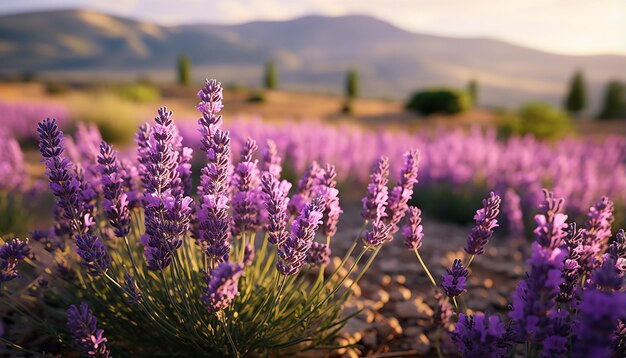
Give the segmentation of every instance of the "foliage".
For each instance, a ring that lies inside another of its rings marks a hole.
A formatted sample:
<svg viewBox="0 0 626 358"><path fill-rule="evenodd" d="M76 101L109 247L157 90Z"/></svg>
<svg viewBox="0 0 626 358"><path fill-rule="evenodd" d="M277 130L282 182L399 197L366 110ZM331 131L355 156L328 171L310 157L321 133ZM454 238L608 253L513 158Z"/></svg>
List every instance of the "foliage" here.
<svg viewBox="0 0 626 358"><path fill-rule="evenodd" d="M268 61L265 65L265 70L263 82L266 89L271 90L277 89L279 80L278 77L278 72L274 61Z"/></svg>
<svg viewBox="0 0 626 358"><path fill-rule="evenodd" d="M601 110L599 117L601 119L612 119L626 117L626 87L622 82L614 80L608 83L605 90Z"/></svg>
<svg viewBox="0 0 626 358"><path fill-rule="evenodd" d="M190 61L188 57L184 55L180 55L178 59L177 68L177 76L178 84L185 86L190 85L191 81L191 65Z"/></svg>
<svg viewBox="0 0 626 358"><path fill-rule="evenodd" d="M438 89L429 89L417 92L410 98L406 105L407 109L413 110L423 115L429 115L437 113L446 114L455 114L463 112L471 108L471 97L465 92L460 90L445 88Z"/></svg>
<svg viewBox="0 0 626 358"><path fill-rule="evenodd" d="M255 91L250 94L247 99L248 102L255 103L259 103L266 102L267 100L267 94L263 91L258 90L260 91Z"/></svg>
<svg viewBox="0 0 626 358"><path fill-rule="evenodd" d="M469 82L468 84L467 91L471 100L472 105L475 106L478 104L478 91L479 89L477 80L472 78Z"/></svg>
<svg viewBox="0 0 626 358"><path fill-rule="evenodd" d="M499 121L499 128L502 134L506 136L515 135L525 135L530 134L540 139L558 139L573 133L574 129L570 119L566 113L548 104L539 102L531 102L526 104L515 114L505 113L500 116Z"/></svg>
<svg viewBox="0 0 626 358"><path fill-rule="evenodd" d="M583 75L582 71L577 71L574 75L570 83L570 86L564 102L564 109L571 113L577 114L584 110L587 104L587 95L586 84Z"/></svg>
<svg viewBox="0 0 626 358"><path fill-rule="evenodd" d="M114 89L114 93L120 97L120 98L134 102L143 103L148 103L153 102L161 98L161 94L159 89L153 85L146 83L138 83L134 84L130 84L117 86Z"/></svg>
<svg viewBox="0 0 626 358"><path fill-rule="evenodd" d="M360 86L358 73L356 69L350 69L347 73L346 78L345 93L347 98L354 98L359 96L360 92Z"/></svg>

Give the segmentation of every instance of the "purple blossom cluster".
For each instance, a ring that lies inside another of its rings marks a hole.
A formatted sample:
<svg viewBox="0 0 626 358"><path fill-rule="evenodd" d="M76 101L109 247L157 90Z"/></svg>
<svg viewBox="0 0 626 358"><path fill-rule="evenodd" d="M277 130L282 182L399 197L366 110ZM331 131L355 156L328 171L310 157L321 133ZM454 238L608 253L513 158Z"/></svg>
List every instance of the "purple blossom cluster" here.
<svg viewBox="0 0 626 358"><path fill-rule="evenodd" d="M222 262L213 270L206 274L206 278L207 284L206 289L203 293L201 298L210 313L214 314L227 308L239 293L238 288L238 280L244 273L242 265L229 262Z"/></svg>
<svg viewBox="0 0 626 358"><path fill-rule="evenodd" d="M474 217L475 226L473 228L467 239L467 243L465 247L466 252L471 255L479 255L483 253L486 245L493 234L494 228L498 227L498 222L496 218L499 216L501 200L499 196L491 192L488 198L483 200L483 207L477 211Z"/></svg>
<svg viewBox="0 0 626 358"><path fill-rule="evenodd" d="M144 188L145 233L141 238L149 270L163 270L171 264L173 253L181 246L183 238L188 230L190 222L192 209L192 199L184 195L186 191L178 170L181 164L186 164L180 160L183 148L180 144L180 138L172 119L172 113L164 107L159 109L154 126L145 125L137 136L139 169Z"/></svg>
<svg viewBox="0 0 626 358"><path fill-rule="evenodd" d="M468 274L468 270L464 267L461 260L455 259L451 268L447 269L447 274L442 275L442 280L441 285L446 295L451 298L458 296L465 291L466 282Z"/></svg>
<svg viewBox="0 0 626 358"><path fill-rule="evenodd" d="M74 341L84 355L88 357L109 358L110 352L106 345L107 339L104 335L104 330L97 327L98 321L86 303L82 303L79 307L72 305L67 309L67 325L72 335Z"/></svg>
<svg viewBox="0 0 626 358"><path fill-rule="evenodd" d="M335 163L340 181L350 180L364 184L369 182L369 164L375 162L383 155L391 158L390 169L395 172L403 165L401 157L407 147L420 148L421 152L419 190L428 190L431 186L446 185L456 188L493 188L496 193L503 195L510 188L521 198L520 204L523 213L531 213L543 200L540 192L545 183L550 183L560 196L568 198L568 213L582 216L587 212L589 203L604 194L617 202L626 201L626 166L624 159L626 140L621 137L609 137L601 142L590 139L566 139L553 143L542 142L531 137L513 137L504 141L498 138L495 131L475 128L469 132L460 130L442 130L435 132L401 133L385 131L371 131L345 124L333 125L312 121L295 122L291 121L269 123L259 118L235 118L226 125L232 132L232 151L239 154L246 139L251 137L262 143L270 139L274 140L279 154L298 173L304 173L311 161ZM181 129L189 143L197 143L198 135L191 121L182 121Z"/></svg>
<svg viewBox="0 0 626 358"><path fill-rule="evenodd" d="M39 101L21 102L16 102L0 101L1 124L3 129L11 137L20 141L30 139L35 139L33 129L41 119L47 117L56 118L62 126L69 117L68 109L63 105L56 103L47 103Z"/></svg>
<svg viewBox="0 0 626 358"><path fill-rule="evenodd" d="M287 276L296 275L307 261L308 254L315 240L315 233L322 222L323 214L325 203L321 197L316 197L308 204L303 208L300 214L293 222L290 235L278 249L278 255L280 259L277 265L278 272Z"/></svg>
<svg viewBox="0 0 626 358"><path fill-rule="evenodd" d="M4 243L0 248L0 284L13 280L20 277L17 268L18 264L28 257L31 251L31 248L28 243L28 239L23 241L18 239L14 239Z"/></svg>
<svg viewBox="0 0 626 358"><path fill-rule="evenodd" d="M506 357L510 346L507 336L507 328L497 315L480 314L472 315L460 314L459 319L455 326L455 330L450 334L453 340L464 357L482 357L497 358Z"/></svg>

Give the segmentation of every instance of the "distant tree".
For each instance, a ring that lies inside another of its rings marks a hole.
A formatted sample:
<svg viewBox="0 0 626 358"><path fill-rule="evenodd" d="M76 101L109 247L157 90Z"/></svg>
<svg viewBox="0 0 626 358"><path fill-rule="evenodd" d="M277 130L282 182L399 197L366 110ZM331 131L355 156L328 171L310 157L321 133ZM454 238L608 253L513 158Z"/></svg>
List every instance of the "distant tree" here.
<svg viewBox="0 0 626 358"><path fill-rule="evenodd" d="M272 90L277 88L278 86L278 75L275 63L272 61L268 61L265 66L265 70L264 83L266 89Z"/></svg>
<svg viewBox="0 0 626 358"><path fill-rule="evenodd" d="M188 57L184 55L180 55L178 59L177 69L178 75L178 82L180 85L187 86L190 84L191 78L191 65L190 61Z"/></svg>
<svg viewBox="0 0 626 358"><path fill-rule="evenodd" d="M505 136L531 134L540 139L558 139L574 132L574 128L571 120L566 112L556 107L546 103L538 102L531 102L523 105L517 113L502 113L499 118L499 129L501 134Z"/></svg>
<svg viewBox="0 0 626 358"><path fill-rule="evenodd" d="M477 81L473 78L469 81L467 91L471 100L474 107L477 103L478 99L478 85Z"/></svg>
<svg viewBox="0 0 626 358"><path fill-rule="evenodd" d="M346 81L346 96L349 98L355 98L359 96L360 92L360 87L358 73L355 69L351 69L347 72Z"/></svg>
<svg viewBox="0 0 626 358"><path fill-rule="evenodd" d="M471 108L472 104L468 93L462 90L446 88L436 88L434 89L428 89L414 93L407 103L405 108L418 112L423 115L428 115L436 113L449 114L454 114L462 112Z"/></svg>
<svg viewBox="0 0 626 358"><path fill-rule="evenodd" d="M569 112L573 114L579 114L583 110L584 110L587 104L587 94L585 81L583 75L582 71L577 71L574 75L571 80L570 85L564 104L564 108Z"/></svg>
<svg viewBox="0 0 626 358"><path fill-rule="evenodd" d="M605 90L602 107L599 117L602 119L619 118L626 116L626 88L622 82L614 80L608 83Z"/></svg>

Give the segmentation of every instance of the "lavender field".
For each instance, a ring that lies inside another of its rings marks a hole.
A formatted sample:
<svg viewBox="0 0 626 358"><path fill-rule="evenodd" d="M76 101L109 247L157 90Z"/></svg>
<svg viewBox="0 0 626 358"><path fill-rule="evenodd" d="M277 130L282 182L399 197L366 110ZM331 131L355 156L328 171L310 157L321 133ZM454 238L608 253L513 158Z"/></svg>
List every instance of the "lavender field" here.
<svg viewBox="0 0 626 358"><path fill-rule="evenodd" d="M16 132L3 134L2 187L5 233L2 249L3 346L9 354L62 353L75 347L88 356L169 354L169 348L181 352L240 356L261 354L364 355L504 356L519 354L547 356L609 356L622 354L623 280L626 238L618 226L623 217L626 139L615 135L602 140L571 138L548 143L527 136L499 140L493 130L479 128L416 133L380 132L355 125L330 125L319 121L265 122L261 119L222 119L222 92L219 82L210 80L198 94L200 120L177 119L163 106L154 120L138 127L134 147L118 151L104 141L96 126L80 124L72 136L60 130L73 125L47 118L34 125L45 173L36 170L40 164L23 159L32 135ZM55 198L51 212L41 218L49 227L35 217L20 227L35 202L44 201L50 190ZM447 205L466 206L474 226L445 223ZM190 345L162 346L163 337L186 337ZM19 104L10 113L30 118L32 109ZM41 118L58 108L37 107ZM131 344L140 337L143 345Z"/></svg>
<svg viewBox="0 0 626 358"><path fill-rule="evenodd" d="M289 5L281 3L204 5L183 0L173 9L140 0L121 8L119 4L86 5L88 10L11 5L22 14L0 8L0 357L507 357L626 358L626 89L622 71L626 56L559 53L567 34L541 32L535 40L563 39L547 51L483 37L471 27L495 21L492 9L531 37L543 19L521 26L505 6L482 0L457 23L468 31L454 36L420 33L402 26L405 15L429 27L455 17L451 4L421 3L379 10L368 0L353 8L302 1L305 17L288 20L276 10ZM565 13L572 24L582 21L576 11L605 15L574 2ZM541 4L551 25L567 28L550 4ZM196 21L198 13L222 16L219 22ZM497 25L505 39L516 38L509 28ZM578 32L573 43L582 46L588 37ZM529 10L519 2L515 14Z"/></svg>

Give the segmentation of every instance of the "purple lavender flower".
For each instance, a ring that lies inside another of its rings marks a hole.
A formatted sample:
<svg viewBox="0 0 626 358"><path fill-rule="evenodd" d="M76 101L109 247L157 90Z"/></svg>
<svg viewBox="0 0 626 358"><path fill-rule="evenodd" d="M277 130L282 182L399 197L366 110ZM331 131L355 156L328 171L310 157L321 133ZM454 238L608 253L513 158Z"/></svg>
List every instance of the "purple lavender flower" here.
<svg viewBox="0 0 626 358"><path fill-rule="evenodd" d="M281 175L282 169L282 158L278 154L276 143L272 140L268 139L262 153L263 163L263 170L273 175L279 180Z"/></svg>
<svg viewBox="0 0 626 358"><path fill-rule="evenodd" d="M479 255L484 253L484 249L492 235L494 228L498 227L497 218L501 201L500 197L492 192L491 192L488 198L483 200L483 208L477 210L474 219L475 225L467 239L465 250L469 255Z"/></svg>
<svg viewBox="0 0 626 358"><path fill-rule="evenodd" d="M553 249L561 247L564 243L563 240L567 234L567 226L566 221L568 216L562 213L564 209L564 198L555 198L553 193L543 189L545 200L540 206L542 213L535 216L535 219L537 226L534 232L537 242L542 246L546 248Z"/></svg>
<svg viewBox="0 0 626 358"><path fill-rule="evenodd" d="M110 265L111 261L110 257L103 243L99 240L97 236L89 234L76 235L76 240L77 254L84 260L83 264L89 269L89 273L94 276L98 276L105 272Z"/></svg>
<svg viewBox="0 0 626 358"><path fill-rule="evenodd" d="M313 196L313 190L316 183L316 178L318 178L321 170L317 162L313 161L298 181L296 187L296 194L292 196L291 200L289 201L288 210L293 215L299 214Z"/></svg>
<svg viewBox="0 0 626 358"><path fill-rule="evenodd" d="M201 205L196 207L198 234L196 243L202 250L209 260L218 264L222 262L228 261L231 245L229 239L229 233L230 219L228 213L228 197L221 195L217 196L211 195L205 195L201 200Z"/></svg>
<svg viewBox="0 0 626 358"><path fill-rule="evenodd" d="M154 127L146 126L147 139L143 129L138 135L138 159L145 191L144 195L145 233L141 238L149 270L161 270L170 265L172 253L181 246L183 237L188 230L190 221L192 198L183 196L184 192L178 171L180 139L171 117L173 112L168 112L166 108L162 107L158 111Z"/></svg>
<svg viewBox="0 0 626 358"><path fill-rule="evenodd" d="M391 241L393 237L392 230L393 225L384 223L383 220L375 219L372 224L372 228L365 232L365 235L363 239L364 245L370 249L374 249L387 242Z"/></svg>
<svg viewBox="0 0 626 358"><path fill-rule="evenodd" d="M613 215L614 207L614 203L606 197L601 197L589 210L584 226L585 232L588 237L587 241L594 244L594 246L599 246L599 252L605 251L608 245L608 241L611 236L611 226L615 219Z"/></svg>
<svg viewBox="0 0 626 358"><path fill-rule="evenodd" d="M321 223L321 220L323 216L322 211L325 203L317 196L310 204L306 205L300 214L293 222L291 234L287 240L278 248L278 255L280 259L277 264L277 268L280 273L288 276L297 274L305 263L310 249L315 239L315 233Z"/></svg>
<svg viewBox="0 0 626 358"><path fill-rule="evenodd" d="M322 197L325 203L325 208L324 208L321 228L325 237L331 237L335 235L339 218L342 212L339 202L338 191L336 188L336 171L334 165L327 164L324 169L320 171L314 191L316 196Z"/></svg>
<svg viewBox="0 0 626 358"><path fill-rule="evenodd" d="M314 266L320 266L327 265L330 261L331 249L326 244L317 242L313 242L307 254L307 262Z"/></svg>
<svg viewBox="0 0 626 358"><path fill-rule="evenodd" d="M123 192L123 178L118 174L120 169L119 162L117 158L117 154L109 144L102 142L100 148L100 153L98 156L99 170L102 183L104 198L102 204L104 208L105 214L108 219L110 224L115 230L116 237L124 237L128 235L130 223L130 216L129 205L126 193Z"/></svg>
<svg viewBox="0 0 626 358"><path fill-rule="evenodd" d="M103 335L105 332L97 327L98 321L89 308L86 303L81 303L80 308L72 305L68 308L67 313L68 320L67 325L73 337L74 341L84 355L90 357L107 358L110 356L110 352L106 345L107 340Z"/></svg>
<svg viewBox="0 0 626 358"><path fill-rule="evenodd" d="M451 298L458 296L465 291L466 280L468 275L468 270L464 268L461 259L455 259L451 268L447 269L447 274L442 275L442 287L447 296Z"/></svg>
<svg viewBox="0 0 626 358"><path fill-rule="evenodd" d="M364 220L371 221L377 218L382 218L386 216L386 208L388 197L388 193L389 159L383 155L376 164L370 176L370 182L367 187L367 195L362 200L361 216Z"/></svg>
<svg viewBox="0 0 626 358"><path fill-rule="evenodd" d="M614 344L612 338L613 334L618 326L619 319L626 315L626 295L622 292L605 292L595 289L584 290L580 311L573 331L575 338L572 350L572 357L576 358L591 357L609 357L613 356L612 348Z"/></svg>
<svg viewBox="0 0 626 358"><path fill-rule="evenodd" d="M127 302L131 305L137 304L141 301L143 297L141 292L137 286L133 277L126 271L124 274L124 288L128 297Z"/></svg>
<svg viewBox="0 0 626 358"><path fill-rule="evenodd" d="M216 264L228 261L230 249L230 223L228 198L230 185L230 134L221 130L222 121L221 116L216 114L222 109L222 91L221 84L214 80L207 80L205 87L197 93L201 101L197 107L203 116L198 122L202 136L202 145L201 150L207 154L207 165L201 169L200 185L197 189L200 203L195 209L196 221L194 229L194 235L196 241L210 261Z"/></svg>
<svg viewBox="0 0 626 358"><path fill-rule="evenodd" d="M623 279L620 275L620 272L616 266L615 262L612 258L608 257L603 263L593 274L591 279L591 283L599 290L606 292L610 292L619 291L621 288L623 283Z"/></svg>
<svg viewBox="0 0 626 358"><path fill-rule="evenodd" d="M252 161L252 154L256 149L256 144L253 140L248 139L242 153L241 161L236 167L232 179L232 187L235 189L232 197L232 216L233 224L231 228L232 235L236 237L245 232L250 232L255 231L262 226L261 212L262 200L261 192L259 188L260 182L260 174L257 165L257 161Z"/></svg>
<svg viewBox="0 0 626 358"><path fill-rule="evenodd" d="M213 270L206 274L206 278L207 286L201 298L209 313L215 314L229 307L232 302L239 293L238 288L238 280L244 273L242 264L235 264L227 261L221 263Z"/></svg>
<svg viewBox="0 0 626 358"><path fill-rule="evenodd" d="M564 281L562 273L563 263L566 252L559 248L552 249L541 246L537 241L532 244L532 255L528 262L531 266L531 270L527 277L519 283L513 298L513 310L509 313L521 336L522 341L527 339L533 343L541 342L547 337L554 334L554 322L558 317L556 299L560 292L560 286Z"/></svg>
<svg viewBox="0 0 626 358"><path fill-rule="evenodd" d="M46 167L46 174L50 181L50 188L57 199L56 208L58 214L58 218L62 220L59 225L67 228L73 233L87 233L88 227L83 224L90 221L86 217L88 213L84 206L83 198L81 190L81 182L75 172L71 170L72 166L71 162L66 158L61 157L64 151L62 144L63 138L63 133L59 130L55 120L47 118L39 123L37 130L40 138L39 149L43 157L43 161Z"/></svg>
<svg viewBox="0 0 626 358"><path fill-rule="evenodd" d="M0 284L7 282L19 277L19 272L16 270L19 263L29 256L31 249L28 243L28 239L22 241L18 239L14 239L4 243L0 248Z"/></svg>
<svg viewBox="0 0 626 358"><path fill-rule="evenodd" d="M405 238L404 246L411 251L418 250L422 246L423 232L423 228L421 224L421 210L416 207L410 206L409 209L409 217L408 219L409 223L402 228L402 233Z"/></svg>
<svg viewBox="0 0 626 358"><path fill-rule="evenodd" d="M505 326L497 315L479 314L472 316L460 314L459 319L455 326L455 330L450 334L453 340L464 357L478 357L501 358L506 357L510 346L507 340L507 330Z"/></svg>
<svg viewBox="0 0 626 358"><path fill-rule="evenodd" d="M407 209L407 202L411 199L413 192L413 186L417 183L417 179L419 164L419 152L416 150L411 150L404 154L404 163L400 172L400 178L397 184L389 194L387 204L387 213L386 218L392 225L394 227L393 232L397 230L396 226L400 221L404 215Z"/></svg>
<svg viewBox="0 0 626 358"><path fill-rule="evenodd" d="M179 178L180 178L182 189L182 195L187 196L191 195L193 188L192 176L191 167L192 167L191 162L193 153L193 149L186 147L182 147L179 152L177 169Z"/></svg>
<svg viewBox="0 0 626 358"><path fill-rule="evenodd" d="M268 225L267 229L268 233L268 241L272 244L280 246L286 241L289 236L286 228L287 224L287 208L289 200L286 196L286 192L290 189L281 189L281 185L276 177L270 174L266 174L261 178L262 189L265 196L266 206L268 214ZM285 185L290 185L287 181Z"/></svg>
<svg viewBox="0 0 626 358"><path fill-rule="evenodd" d="M437 305L433 317L433 321L434 325L438 327L447 328L450 323L450 321L454 314L452 306L448 297L444 296L439 290L435 290L435 298L437 301Z"/></svg>
<svg viewBox="0 0 626 358"><path fill-rule="evenodd" d="M575 294L578 290L581 272L581 267L578 262L581 261L581 252L579 248L583 238L583 229L577 229L575 223L570 223L568 226L567 234L564 240L568 250L565 257L562 270L564 280L560 287L560 293L557 299L560 303L570 302L574 298Z"/></svg>
<svg viewBox="0 0 626 358"><path fill-rule="evenodd" d="M609 246L607 251L607 255L613 260L621 275L623 276L626 271L626 235L623 229L620 229L616 234L614 239Z"/></svg>

